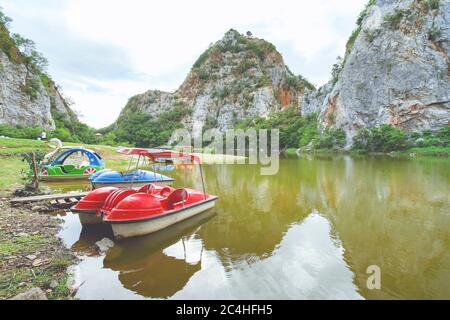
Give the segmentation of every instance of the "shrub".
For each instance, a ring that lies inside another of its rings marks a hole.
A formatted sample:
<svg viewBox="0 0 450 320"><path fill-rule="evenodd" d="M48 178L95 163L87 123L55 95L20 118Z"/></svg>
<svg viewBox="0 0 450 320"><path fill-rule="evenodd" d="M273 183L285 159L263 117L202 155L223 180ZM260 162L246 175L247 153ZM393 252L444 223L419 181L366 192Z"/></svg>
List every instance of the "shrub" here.
<svg viewBox="0 0 450 320"><path fill-rule="evenodd" d="M313 141L314 148L319 149L328 149L341 148L345 146L346 140L346 135L344 129L327 128L319 135Z"/></svg>
<svg viewBox="0 0 450 320"><path fill-rule="evenodd" d="M398 29L398 28L400 24L403 19L404 18L410 15L410 11L406 9L397 9L392 13L388 14L384 17L384 21L387 26L391 29Z"/></svg>
<svg viewBox="0 0 450 320"><path fill-rule="evenodd" d="M383 125L368 129L361 129L353 139L354 144L353 148L357 150L362 150L368 152L388 152L392 151L405 150L409 145L406 133L400 129L392 127L389 125Z"/></svg>
<svg viewBox="0 0 450 320"><path fill-rule="evenodd" d="M317 113L313 113L308 115L303 118L304 123L303 124L298 131L299 139L299 146L302 147L309 145L312 142L317 138L319 134L317 126Z"/></svg>
<svg viewBox="0 0 450 320"><path fill-rule="evenodd" d="M361 31L361 27L357 27L352 33L350 37L347 42L346 47L346 54L349 54L353 48L356 40Z"/></svg>
<svg viewBox="0 0 450 320"><path fill-rule="evenodd" d="M441 37L442 33L442 31L438 28L440 27L435 26L434 23L433 24L429 30L428 31L428 39L432 41L436 41L437 39Z"/></svg>
<svg viewBox="0 0 450 320"><path fill-rule="evenodd" d="M196 61L193 66L193 68L200 68L207 59L208 59L211 52L211 48L208 49L202 53Z"/></svg>
<svg viewBox="0 0 450 320"><path fill-rule="evenodd" d="M450 146L450 126L446 126L434 132L430 130L425 130L421 132L415 132L410 135L411 144L417 147L446 147Z"/></svg>
<svg viewBox="0 0 450 320"><path fill-rule="evenodd" d="M339 55L337 58L337 62L333 65L331 75L332 73L332 81L333 85L336 84L343 69L344 65L344 61Z"/></svg>
<svg viewBox="0 0 450 320"><path fill-rule="evenodd" d="M209 76L209 72L204 68L202 68L198 70L198 75L200 80L206 81L208 80L210 75Z"/></svg>
<svg viewBox="0 0 450 320"><path fill-rule="evenodd" d="M124 141L132 145L140 147L155 147L167 143L171 136L174 130L182 127L181 120L186 116L192 113L192 110L180 104L172 106L172 108L158 115L153 117L147 113L142 112L130 114L122 117L117 123L114 128L110 128L110 132L103 132L111 138L114 137L108 134L112 132L115 136L115 142Z"/></svg>
<svg viewBox="0 0 450 320"><path fill-rule="evenodd" d="M370 8L371 7L376 4L376 0L370 0L366 5L364 9L359 15L357 20L357 24L360 28L362 25L362 23L367 16Z"/></svg>
<svg viewBox="0 0 450 320"><path fill-rule="evenodd" d="M12 138L34 139L36 139L40 136L44 129L43 129L39 127L32 127L14 126L3 124L4 125L0 125L0 135L6 136Z"/></svg>
<svg viewBox="0 0 450 320"><path fill-rule="evenodd" d="M438 10L440 7L440 0L421 0L421 2L424 6L427 11L432 10Z"/></svg>

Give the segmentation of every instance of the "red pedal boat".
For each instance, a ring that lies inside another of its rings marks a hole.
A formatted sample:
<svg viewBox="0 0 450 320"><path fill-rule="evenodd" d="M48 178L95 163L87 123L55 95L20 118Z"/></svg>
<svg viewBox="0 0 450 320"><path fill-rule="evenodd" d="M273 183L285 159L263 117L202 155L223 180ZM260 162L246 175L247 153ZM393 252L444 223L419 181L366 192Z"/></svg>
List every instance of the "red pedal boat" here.
<svg viewBox="0 0 450 320"><path fill-rule="evenodd" d="M80 221L84 224L89 224L102 222L111 224L114 235L120 239L148 234L165 228L176 223L192 217L213 207L218 197L207 194L205 190L200 159L194 155L167 150L132 148L122 149L122 153L144 155L153 160L164 157L179 158L199 163L203 189L203 191L184 188L179 189L159 184L148 184L138 190L110 187L98 188L87 195L71 210L80 214Z"/></svg>

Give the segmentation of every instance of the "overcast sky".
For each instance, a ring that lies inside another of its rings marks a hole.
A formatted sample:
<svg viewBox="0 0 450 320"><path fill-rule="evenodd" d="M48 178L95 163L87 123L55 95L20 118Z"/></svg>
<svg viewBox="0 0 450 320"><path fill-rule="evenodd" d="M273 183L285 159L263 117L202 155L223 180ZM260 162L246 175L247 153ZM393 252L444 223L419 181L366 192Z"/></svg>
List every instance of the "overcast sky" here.
<svg viewBox="0 0 450 320"><path fill-rule="evenodd" d="M75 102L74 109L82 114L81 120L97 128L111 124L117 117L130 96L152 89L174 91L181 84L198 56L212 43L220 39L227 30L233 28L243 33L250 30L255 37L263 38L274 44L283 55L286 63L294 73L303 75L317 86L324 84L330 77L331 67L338 55L343 55L346 42L355 26L356 18L368 0L231 0L223 1L201 0L164 0L156 1L134 0L1 0L3 11L14 20L11 26L11 30L35 41L39 50L47 57L50 63L48 72L63 89L63 93Z"/></svg>

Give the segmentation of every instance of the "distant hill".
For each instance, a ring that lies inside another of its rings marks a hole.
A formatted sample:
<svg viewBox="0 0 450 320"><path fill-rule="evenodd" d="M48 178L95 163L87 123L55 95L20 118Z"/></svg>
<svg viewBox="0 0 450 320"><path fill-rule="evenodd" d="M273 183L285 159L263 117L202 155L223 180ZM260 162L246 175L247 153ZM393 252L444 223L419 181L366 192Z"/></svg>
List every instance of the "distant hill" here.
<svg viewBox="0 0 450 320"><path fill-rule="evenodd" d="M225 33L223 38L212 45L198 58L185 80L175 92L171 93L152 90L130 98L117 120L109 129L124 133L124 129L134 118L137 114L141 115L146 114L156 121L160 118L165 119L168 113L178 114L172 120L191 130L197 135L203 129L215 127L221 130L231 128L239 121L248 117L266 115L271 112L283 110L289 106L300 108L301 98L306 89L315 90L314 86L300 76L294 75L285 64L281 55L272 44L264 40L245 36L232 29Z"/></svg>

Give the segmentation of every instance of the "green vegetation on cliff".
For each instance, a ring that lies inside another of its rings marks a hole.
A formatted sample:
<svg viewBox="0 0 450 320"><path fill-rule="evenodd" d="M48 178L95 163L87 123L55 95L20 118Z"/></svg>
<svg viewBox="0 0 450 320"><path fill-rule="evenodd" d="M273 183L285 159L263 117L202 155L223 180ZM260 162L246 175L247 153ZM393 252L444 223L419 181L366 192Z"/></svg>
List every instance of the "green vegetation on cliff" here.
<svg viewBox="0 0 450 320"><path fill-rule="evenodd" d="M118 144L122 141L138 147L154 147L167 143L171 136L174 130L183 127L181 123L184 117L190 114L191 110L180 104L176 104L169 110L163 112L156 116L152 116L144 112L131 112L123 114L113 126L101 130L106 136L113 140L114 144Z"/></svg>

